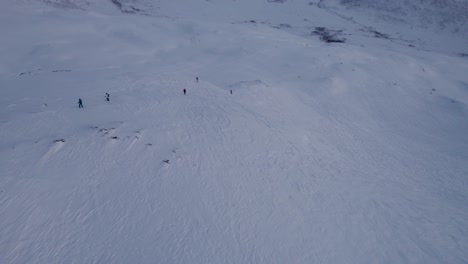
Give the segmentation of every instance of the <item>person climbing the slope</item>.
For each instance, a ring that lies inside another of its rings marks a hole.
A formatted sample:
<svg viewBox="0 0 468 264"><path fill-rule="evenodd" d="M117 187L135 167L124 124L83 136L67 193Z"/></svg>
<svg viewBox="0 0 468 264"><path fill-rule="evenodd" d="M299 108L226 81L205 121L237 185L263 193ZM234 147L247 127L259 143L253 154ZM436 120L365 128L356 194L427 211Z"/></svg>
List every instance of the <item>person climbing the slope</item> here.
<svg viewBox="0 0 468 264"><path fill-rule="evenodd" d="M186 89L184 87L183 92L185 96L186 93Z"/></svg>
<svg viewBox="0 0 468 264"><path fill-rule="evenodd" d="M78 103L79 108L84 108L83 105L82 99L80 97Z"/></svg>

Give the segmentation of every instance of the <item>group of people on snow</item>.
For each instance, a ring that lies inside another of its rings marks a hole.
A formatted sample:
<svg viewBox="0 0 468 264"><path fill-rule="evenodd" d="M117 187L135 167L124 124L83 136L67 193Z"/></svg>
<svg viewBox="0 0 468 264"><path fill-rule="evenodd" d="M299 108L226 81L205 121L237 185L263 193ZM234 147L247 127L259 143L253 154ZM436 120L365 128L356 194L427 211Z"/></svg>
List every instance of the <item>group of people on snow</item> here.
<svg viewBox="0 0 468 264"><path fill-rule="evenodd" d="M82 99L80 98L79 97L78 103L78 107L80 108L84 108ZM105 95L105 97L106 101L110 102L110 94L106 92ZM184 87L183 92L183 94L186 95L187 90ZM199 79L200 78L196 77L196 81L198 84ZM234 93L232 92L234 91L230 90L230 94Z"/></svg>
<svg viewBox="0 0 468 264"><path fill-rule="evenodd" d="M78 103L78 107L80 108L84 108L82 99L80 98L79 97ZM109 93L105 93L105 97L106 101L108 101L109 103L110 99L110 95Z"/></svg>

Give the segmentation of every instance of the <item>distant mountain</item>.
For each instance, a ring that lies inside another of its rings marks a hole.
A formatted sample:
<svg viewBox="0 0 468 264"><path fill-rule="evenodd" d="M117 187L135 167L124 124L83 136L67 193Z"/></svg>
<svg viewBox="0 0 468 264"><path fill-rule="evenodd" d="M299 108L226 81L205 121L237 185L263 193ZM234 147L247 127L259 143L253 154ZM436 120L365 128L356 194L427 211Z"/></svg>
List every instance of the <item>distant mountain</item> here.
<svg viewBox="0 0 468 264"><path fill-rule="evenodd" d="M391 21L403 22L408 24L425 28L431 28L441 30L448 30L454 32L468 32L468 1L464 0L419 0L415 1L407 0L397 0L393 1L383 0L340 0L340 4L350 9L372 11L371 15L375 18Z"/></svg>
<svg viewBox="0 0 468 264"><path fill-rule="evenodd" d="M231 0L211 1L194 1L178 0L177 2L165 0L112 0L100 1L78 0L36 0L59 8L78 9L92 9L99 5L105 5L112 6L117 10L129 14L158 15L172 15L160 12L174 11L177 12L178 5L189 7L195 13L205 12L203 8L197 7L211 7L216 6L216 13L225 13L230 14L230 8L224 7L236 7L246 8L251 7L250 13L255 10L262 10L265 5L288 6L283 12L297 13L292 10L306 9L309 6L318 4L327 7L334 8L341 13L345 14L356 11L362 16L366 16L376 21L382 21L402 24L412 27L420 27L433 30L442 31L447 31L455 33L468 33L468 0L419 0L415 1L407 0L398 0L394 1L380 0L319 0L311 1L301 0L297 1L279 0L252 0L248 1L240 0L235 1ZM206 16L215 15L213 12L206 12Z"/></svg>

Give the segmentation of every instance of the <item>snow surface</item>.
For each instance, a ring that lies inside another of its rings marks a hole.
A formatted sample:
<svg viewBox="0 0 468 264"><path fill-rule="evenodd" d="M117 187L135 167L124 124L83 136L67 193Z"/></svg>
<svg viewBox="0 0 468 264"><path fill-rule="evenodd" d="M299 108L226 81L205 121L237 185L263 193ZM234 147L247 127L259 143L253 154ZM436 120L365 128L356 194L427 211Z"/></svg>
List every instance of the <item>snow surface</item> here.
<svg viewBox="0 0 468 264"><path fill-rule="evenodd" d="M0 263L468 263L468 67L466 38L449 33L441 36L419 28L423 40L411 42L392 34L393 39L373 38L364 16L357 24L339 16L346 10L301 0L273 3L266 1L200 1L198 8L194 1L125 1L124 10L141 10L129 15L110 2L74 1L20 1L8 1L0 11L0 222ZM348 43L328 45L309 33L318 25L343 30ZM405 30L387 21L382 23L383 33ZM77 109L78 97L83 99L84 109ZM105 101L105 92L110 93L110 102Z"/></svg>

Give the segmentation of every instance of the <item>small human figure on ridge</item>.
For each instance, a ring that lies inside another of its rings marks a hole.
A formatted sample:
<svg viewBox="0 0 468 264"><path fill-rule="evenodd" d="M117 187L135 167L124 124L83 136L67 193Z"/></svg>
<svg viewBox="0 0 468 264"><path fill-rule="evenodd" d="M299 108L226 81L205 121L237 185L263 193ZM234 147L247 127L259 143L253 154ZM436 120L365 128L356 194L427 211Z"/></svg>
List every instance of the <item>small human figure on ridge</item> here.
<svg viewBox="0 0 468 264"><path fill-rule="evenodd" d="M198 84L199 79L200 78L196 77L196 81Z"/></svg>
<svg viewBox="0 0 468 264"><path fill-rule="evenodd" d="M108 93L106 93L106 100L109 101L110 101L110 94Z"/></svg>
<svg viewBox="0 0 468 264"><path fill-rule="evenodd" d="M84 108L83 105L82 99L80 98L79 97L78 104L79 108Z"/></svg>
<svg viewBox="0 0 468 264"><path fill-rule="evenodd" d="M184 87L183 92L185 96L186 93L186 89Z"/></svg>

